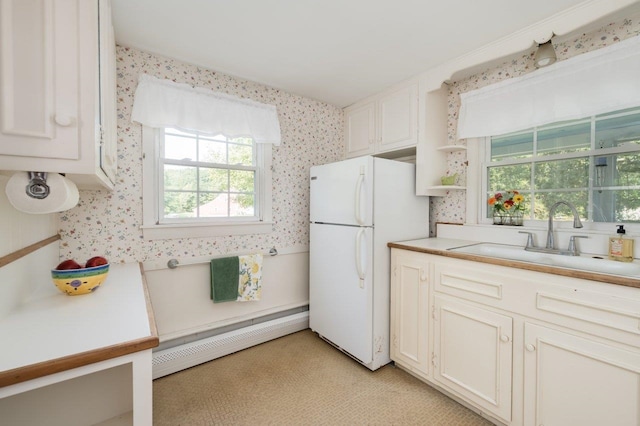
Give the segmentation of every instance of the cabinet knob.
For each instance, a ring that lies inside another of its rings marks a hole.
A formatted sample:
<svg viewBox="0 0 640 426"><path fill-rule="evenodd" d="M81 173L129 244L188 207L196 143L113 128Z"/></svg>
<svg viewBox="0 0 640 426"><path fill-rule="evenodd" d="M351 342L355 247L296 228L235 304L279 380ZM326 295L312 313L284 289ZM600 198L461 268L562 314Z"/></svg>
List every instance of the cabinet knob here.
<svg viewBox="0 0 640 426"><path fill-rule="evenodd" d="M505 343L509 342L510 341L510 337L506 335L501 335L500 340Z"/></svg>
<svg viewBox="0 0 640 426"><path fill-rule="evenodd" d="M75 118L71 116L63 114L57 114L54 119L56 124L63 127L67 127L73 125L75 122Z"/></svg>
<svg viewBox="0 0 640 426"><path fill-rule="evenodd" d="M527 351L531 352L535 351L536 348L535 347L533 344L526 344L525 347Z"/></svg>

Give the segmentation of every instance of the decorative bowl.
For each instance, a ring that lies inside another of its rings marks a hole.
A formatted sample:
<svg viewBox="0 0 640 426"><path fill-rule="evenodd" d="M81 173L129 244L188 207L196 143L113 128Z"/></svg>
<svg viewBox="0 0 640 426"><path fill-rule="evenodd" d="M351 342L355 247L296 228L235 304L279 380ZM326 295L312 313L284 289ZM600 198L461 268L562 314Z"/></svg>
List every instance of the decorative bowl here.
<svg viewBox="0 0 640 426"><path fill-rule="evenodd" d="M52 279L57 288L64 293L68 295L81 295L90 293L96 290L104 281L108 274L109 268L109 264L80 269L58 270L55 269L51 271Z"/></svg>

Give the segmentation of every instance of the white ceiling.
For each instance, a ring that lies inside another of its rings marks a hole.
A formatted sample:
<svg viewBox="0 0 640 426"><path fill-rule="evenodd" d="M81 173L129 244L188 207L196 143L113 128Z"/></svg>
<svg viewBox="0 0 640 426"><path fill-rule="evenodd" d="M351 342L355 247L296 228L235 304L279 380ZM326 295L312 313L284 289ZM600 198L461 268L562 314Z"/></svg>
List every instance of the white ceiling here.
<svg viewBox="0 0 640 426"><path fill-rule="evenodd" d="M117 43L162 55L343 107L438 65L463 55L575 5L584 0L545 0L525 1L503 0L134 0L112 0L114 26Z"/></svg>

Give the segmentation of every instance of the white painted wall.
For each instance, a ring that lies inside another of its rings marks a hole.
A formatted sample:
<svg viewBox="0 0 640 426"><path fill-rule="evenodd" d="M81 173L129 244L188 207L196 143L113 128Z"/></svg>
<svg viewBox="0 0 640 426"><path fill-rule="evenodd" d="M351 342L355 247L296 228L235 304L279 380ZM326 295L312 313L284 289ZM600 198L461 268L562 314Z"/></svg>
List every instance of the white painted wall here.
<svg viewBox="0 0 640 426"><path fill-rule="evenodd" d="M50 270L58 264L59 250L57 243L53 243L27 256L0 268L0 319L4 317L22 301L29 296L38 285L54 285L50 278ZM9 202L5 193L6 182L10 179L6 176L0 176L0 256L6 256L18 250L56 234L58 214L41 215L34 215L18 212Z"/></svg>
<svg viewBox="0 0 640 426"><path fill-rule="evenodd" d="M175 269L146 270L146 275L160 340L165 341L225 326L308 304L308 250L295 253L264 257L263 272L262 297L260 301L214 303L210 298L210 268L209 263L179 266Z"/></svg>

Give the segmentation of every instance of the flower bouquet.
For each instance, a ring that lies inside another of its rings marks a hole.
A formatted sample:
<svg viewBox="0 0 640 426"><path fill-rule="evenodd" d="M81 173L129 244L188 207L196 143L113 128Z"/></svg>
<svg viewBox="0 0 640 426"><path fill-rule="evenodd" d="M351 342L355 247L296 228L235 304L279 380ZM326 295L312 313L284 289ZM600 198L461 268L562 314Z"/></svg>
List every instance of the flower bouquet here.
<svg viewBox="0 0 640 426"><path fill-rule="evenodd" d="M493 220L493 225L503 225L522 226L525 206L524 208L524 196L517 191L514 190L497 192L488 199L488 203L492 210Z"/></svg>

